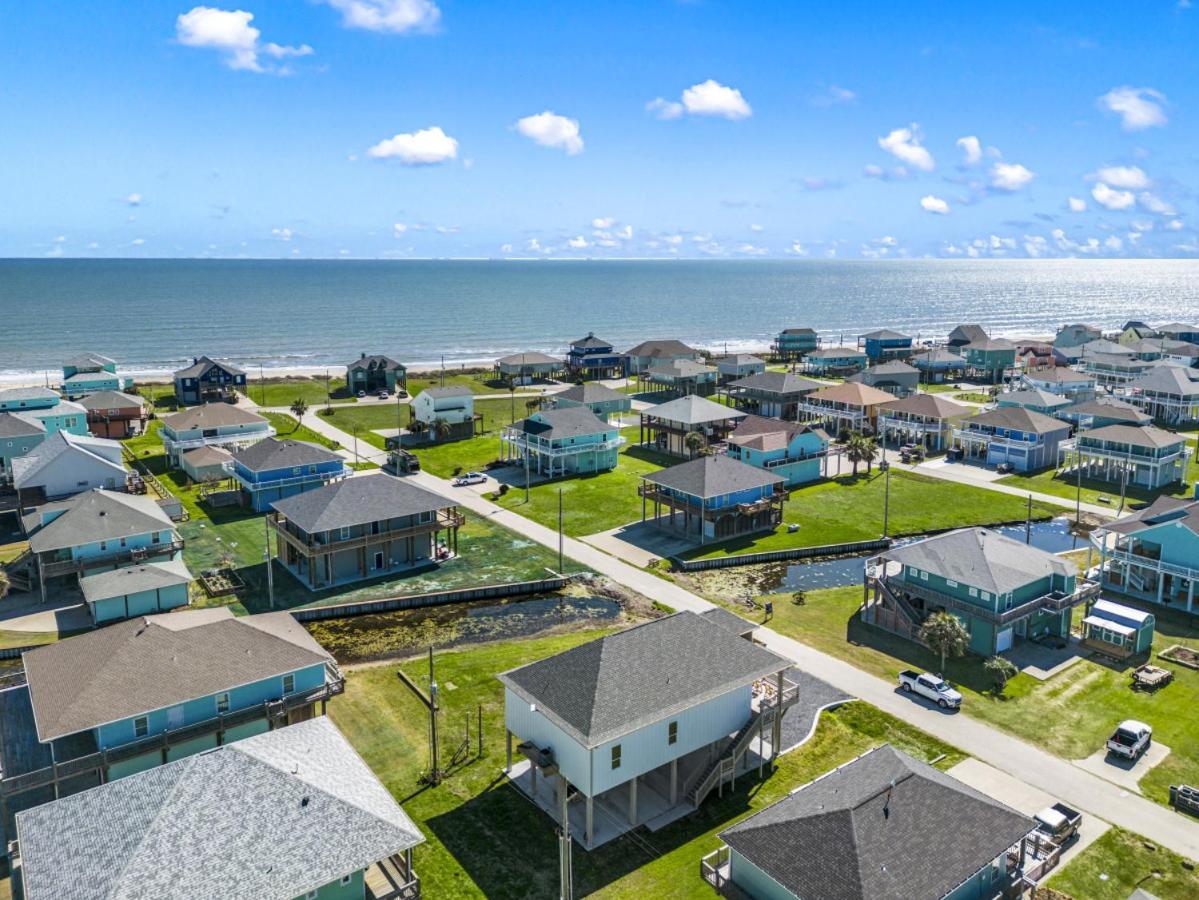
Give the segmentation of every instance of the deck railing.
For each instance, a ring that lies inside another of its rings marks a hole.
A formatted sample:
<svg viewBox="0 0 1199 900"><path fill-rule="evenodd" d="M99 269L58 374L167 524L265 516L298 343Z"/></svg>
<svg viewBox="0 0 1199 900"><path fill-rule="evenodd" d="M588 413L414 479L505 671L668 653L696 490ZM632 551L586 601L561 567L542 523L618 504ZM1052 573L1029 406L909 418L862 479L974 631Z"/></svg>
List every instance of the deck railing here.
<svg viewBox="0 0 1199 900"><path fill-rule="evenodd" d="M286 518L276 512L269 520L271 528L288 543L306 555L333 553L408 537L427 534L438 530L459 527L465 523L465 516L454 509L437 511L433 519L427 522L401 528L382 530L377 533L324 542L316 540L310 534L306 540L288 530Z"/></svg>
<svg viewBox="0 0 1199 900"><path fill-rule="evenodd" d="M328 482L342 479L351 475L353 470L343 465L340 469L333 471L321 471L265 481L252 481L241 474L237 469L235 463L227 462L223 466L225 472L234 479L246 490L252 493L262 491L289 487L317 482Z"/></svg>
<svg viewBox="0 0 1199 900"><path fill-rule="evenodd" d="M129 548L113 552L106 552L99 556L68 560L43 561L39 566L44 577L54 577L65 574L84 573L87 569L134 564L166 555L173 555L184 550L184 540L178 538L141 548Z"/></svg>

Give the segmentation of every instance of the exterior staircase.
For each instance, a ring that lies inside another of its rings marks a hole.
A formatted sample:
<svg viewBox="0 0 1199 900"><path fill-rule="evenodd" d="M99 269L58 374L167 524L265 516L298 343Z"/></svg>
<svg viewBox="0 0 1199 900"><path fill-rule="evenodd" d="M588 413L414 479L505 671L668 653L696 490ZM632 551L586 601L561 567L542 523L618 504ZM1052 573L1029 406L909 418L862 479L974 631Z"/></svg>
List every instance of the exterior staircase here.
<svg viewBox="0 0 1199 900"><path fill-rule="evenodd" d="M33 590L33 578L32 569L34 556L29 548L3 567L7 575L12 589L20 591L29 592Z"/></svg>

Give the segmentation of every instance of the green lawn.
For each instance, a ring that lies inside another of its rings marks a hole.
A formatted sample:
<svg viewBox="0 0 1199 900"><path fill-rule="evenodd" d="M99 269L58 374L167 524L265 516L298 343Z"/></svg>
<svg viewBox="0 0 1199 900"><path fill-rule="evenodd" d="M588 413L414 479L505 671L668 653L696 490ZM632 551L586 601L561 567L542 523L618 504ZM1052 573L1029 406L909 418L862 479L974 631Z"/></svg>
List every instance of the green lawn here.
<svg viewBox="0 0 1199 900"><path fill-rule="evenodd" d="M499 504L556 530L558 521L558 493L561 488L563 499L563 530L567 535L578 536L605 531L641 518L641 500L637 493L641 476L681 461L635 444L638 434L637 427L628 427L621 432L628 442L620 449L617 468L608 472L562 479L531 487L529 503L525 503L523 486L514 485L505 496L495 498ZM522 476L516 474L514 479L519 483Z"/></svg>
<svg viewBox="0 0 1199 900"><path fill-rule="evenodd" d="M1199 718L1192 714L1199 702L1199 672L1164 661L1157 663L1175 672L1174 682L1153 694L1131 690L1129 668L1083 659L1050 680L1041 682L1024 673L1009 682L1004 697L995 697L979 657L968 656L948 661L944 673L964 694L963 712L1022 738L1066 759L1084 758L1099 748L1120 719L1133 718L1152 724L1155 739L1171 748L1172 753L1140 782L1144 795L1158 802L1167 803L1169 784L1199 783ZM894 680L901 669L940 670L939 657L919 645L860 622L856 614L862 599L861 586L808 591L804 605L795 605L786 594L761 595L758 601L774 600L775 615L770 627L885 679ZM1199 621L1191 622L1183 615L1158 608L1154 653L1178 643L1199 648ZM709 579L693 579L702 591L718 601L738 593L716 575Z"/></svg>
<svg viewBox="0 0 1199 900"><path fill-rule="evenodd" d="M1031 474L1012 474L1000 479L998 483L1012 485L1019 488L1074 500L1078 494L1078 482L1072 471L1059 472L1054 468ZM1184 484L1175 484L1164 489L1150 490L1137 486L1129 486L1126 491L1126 503L1141 503L1150 502L1158 496L1168 496L1189 498L1193 496L1193 486L1199 479L1199 458L1195 455L1191 456ZM1081 498L1084 503L1098 503L1101 495L1109 499L1106 504L1113 509L1119 509L1120 482L1108 482L1083 478L1081 486Z"/></svg>
<svg viewBox="0 0 1199 900"><path fill-rule="evenodd" d="M597 637L604 632L580 630L567 635L491 644L436 654L436 674L440 686L443 760L462 737L463 723L483 707L485 745L482 759L472 750L439 787L424 787L417 779L428 766L427 714L389 666L359 669L348 673L346 693L329 705L332 718L421 829L427 842L415 850L415 864L427 897L557 897L556 842L552 821L503 780L500 770L504 762L503 692L495 674ZM701 810L653 834L643 828L589 853L577 849L573 855L575 886L578 896L710 898L713 891L698 877L698 859L718 846L717 831L786 795L790 790L886 740L927 761L946 754L936 765L947 769L963 757L952 748L859 702L825 714L813 739L801 749L781 757L776 771L760 783L754 774L739 779L735 790L707 800ZM427 685L427 664L420 658L402 666L419 684Z"/></svg>
<svg viewBox="0 0 1199 900"><path fill-rule="evenodd" d="M330 375L327 385L325 376L274 378L269 377L262 381L248 375L244 393L255 403L261 406L274 407L289 407L298 399L302 399L312 408L325 405L329 398L334 403L356 402L356 398L347 391L345 377Z"/></svg>
<svg viewBox="0 0 1199 900"><path fill-rule="evenodd" d="M882 535L885 488L885 476L876 469L872 474L846 475L794 489L784 508L784 525L772 532L694 548L685 558L704 558L873 539ZM890 536L922 534L933 530L1024 521L1027 509L1027 500L982 488L908 472L891 471L889 527ZM1048 519L1061 512L1055 507L1033 503L1033 519ZM798 532L788 533L787 524L799 525Z"/></svg>
<svg viewBox="0 0 1199 900"><path fill-rule="evenodd" d="M276 430L279 439L289 439L309 442L335 450L341 447L339 443L315 431L306 425L302 425L291 415L280 413L264 412L262 414Z"/></svg>
<svg viewBox="0 0 1199 900"><path fill-rule="evenodd" d="M494 378L492 369L472 369L455 372L448 371L443 378L435 373L422 373L409 376L406 389L413 398L426 388L441 386L463 386L469 388L474 394L487 394L508 393L508 387Z"/></svg>
<svg viewBox="0 0 1199 900"><path fill-rule="evenodd" d="M952 398L961 401L973 403L990 403L993 398L987 393L982 393L975 391L967 391L958 393Z"/></svg>
<svg viewBox="0 0 1199 900"><path fill-rule="evenodd" d="M1161 900L1192 900L1199 895L1199 873L1192 862L1185 866L1183 857L1148 842L1132 833L1113 827L1066 866L1049 879L1045 886L1084 900L1126 900L1138 886Z"/></svg>

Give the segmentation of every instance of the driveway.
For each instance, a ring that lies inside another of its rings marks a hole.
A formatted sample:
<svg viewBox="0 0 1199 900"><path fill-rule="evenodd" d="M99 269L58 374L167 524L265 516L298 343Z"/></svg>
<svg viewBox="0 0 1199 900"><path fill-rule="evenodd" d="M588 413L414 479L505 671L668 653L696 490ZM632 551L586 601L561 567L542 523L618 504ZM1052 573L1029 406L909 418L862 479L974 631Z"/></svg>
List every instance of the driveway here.
<svg viewBox="0 0 1199 900"><path fill-rule="evenodd" d="M616 557L639 567L646 567L652 560L665 558L694 547L694 543L651 523L638 521L605 532L584 536L582 540Z"/></svg>

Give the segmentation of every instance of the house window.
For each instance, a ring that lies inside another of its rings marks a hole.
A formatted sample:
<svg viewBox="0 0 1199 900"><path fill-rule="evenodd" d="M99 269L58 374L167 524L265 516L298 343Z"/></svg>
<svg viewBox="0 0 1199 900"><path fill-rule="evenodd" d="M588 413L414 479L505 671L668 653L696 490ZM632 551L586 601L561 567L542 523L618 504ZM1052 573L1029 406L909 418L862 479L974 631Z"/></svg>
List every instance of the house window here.
<svg viewBox="0 0 1199 900"><path fill-rule="evenodd" d="M100 550L102 551L106 551L107 547L107 542L105 541L101 541L100 544Z"/></svg>
<svg viewBox="0 0 1199 900"><path fill-rule="evenodd" d="M968 592L969 596L974 597L978 595L977 589L973 587L969 587Z"/></svg>
<svg viewBox="0 0 1199 900"><path fill-rule="evenodd" d="M120 547L124 548L125 547L127 546L127 540L125 537L121 537L120 540Z"/></svg>
<svg viewBox="0 0 1199 900"><path fill-rule="evenodd" d="M619 768L621 764L621 745L617 744L611 748L611 768L615 770Z"/></svg>
<svg viewBox="0 0 1199 900"><path fill-rule="evenodd" d="M154 532L151 537L151 542L154 544L159 544L161 541L161 537L160 533Z"/></svg>
<svg viewBox="0 0 1199 900"><path fill-rule="evenodd" d="M340 879L340 884L343 886L347 886L351 884L353 878L352 874L347 874Z"/></svg>
<svg viewBox="0 0 1199 900"><path fill-rule="evenodd" d="M951 587L958 587L958 582L954 580L950 579L946 579L946 584Z"/></svg>
<svg viewBox="0 0 1199 900"><path fill-rule="evenodd" d="M980 595L981 599L989 601L991 598L991 594L986 591L980 591Z"/></svg>
<svg viewBox="0 0 1199 900"><path fill-rule="evenodd" d="M295 674L290 673L283 676L283 693L288 694L295 692Z"/></svg>
<svg viewBox="0 0 1199 900"><path fill-rule="evenodd" d="M678 735L678 725L677 721L671 721L668 725L668 744L671 745L677 743Z"/></svg>
<svg viewBox="0 0 1199 900"><path fill-rule="evenodd" d="M351 536L352 527L342 527L340 530L340 540L348 540Z"/></svg>
<svg viewBox="0 0 1199 900"><path fill-rule="evenodd" d="M134 732L135 738L140 738L148 735L148 718L145 716L134 718Z"/></svg>
<svg viewBox="0 0 1199 900"><path fill-rule="evenodd" d="M305 895L307 900L316 900L319 896L319 889L310 891Z"/></svg>
<svg viewBox="0 0 1199 900"><path fill-rule="evenodd" d="M216 699L216 708L218 714L223 714L228 712L230 708L230 696L228 692L217 694Z"/></svg>
<svg viewBox="0 0 1199 900"><path fill-rule="evenodd" d="M920 571L920 579L924 581L928 581L928 573L924 571Z"/></svg>
<svg viewBox="0 0 1199 900"><path fill-rule="evenodd" d="M302 474L301 467L293 467L293 475L298 476Z"/></svg>

